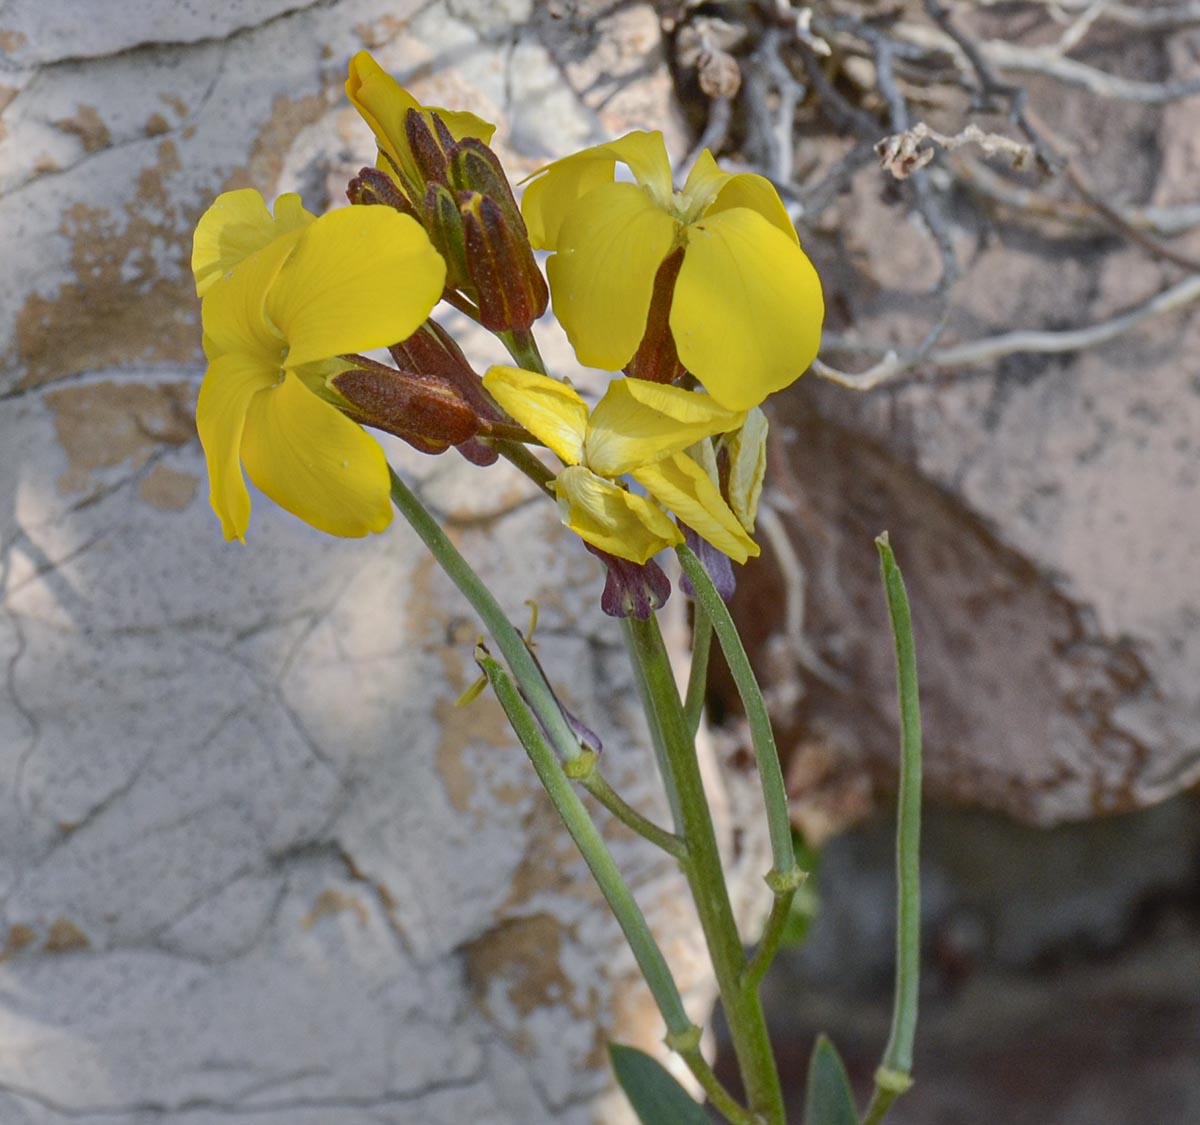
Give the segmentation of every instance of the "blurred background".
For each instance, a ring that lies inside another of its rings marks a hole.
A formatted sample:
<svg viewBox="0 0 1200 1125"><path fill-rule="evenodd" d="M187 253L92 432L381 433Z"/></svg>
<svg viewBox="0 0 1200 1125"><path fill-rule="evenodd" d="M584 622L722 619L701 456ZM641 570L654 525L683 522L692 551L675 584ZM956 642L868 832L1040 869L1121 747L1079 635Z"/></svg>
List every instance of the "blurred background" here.
<svg viewBox="0 0 1200 1125"><path fill-rule="evenodd" d="M428 103L465 106L500 124L497 147L516 179L556 156L635 128L661 128L679 168L707 145L730 168L765 173L778 186L827 290L827 336L816 368L773 403L770 477L758 533L765 553L740 573L735 607L779 730L798 837L815 869L788 953L767 983L785 1075L798 1103L813 1035L831 1034L865 1098L890 1017L895 732L892 659L872 537L888 529L913 599L926 731L925 972L913 1091L896 1105L895 1121L1110 1125L1200 1119L1200 469L1200 8L1099 0L676 3L609 0L215 0L211 2L12 0L0 7L0 1057L0 1122L221 1125L251 1112L264 1125L625 1122L603 1058L608 1037L654 1047L662 1032L626 953L489 703L456 712L477 625L400 528L367 543L327 542L259 499L246 549L220 544L190 412L204 367L188 262L195 219L222 189L299 190L313 211L335 205L374 145L341 94L347 59L364 46ZM602 719L615 782L651 810L656 796L615 628L597 612L599 571L512 476L398 450L396 460L519 618L539 599L543 659L586 722ZM708 703L731 878L749 930L761 914L764 850L737 695L717 667ZM670 867L618 834L613 842L699 1014L712 1002L693 923ZM671 629L686 647L686 605L675 596Z"/></svg>

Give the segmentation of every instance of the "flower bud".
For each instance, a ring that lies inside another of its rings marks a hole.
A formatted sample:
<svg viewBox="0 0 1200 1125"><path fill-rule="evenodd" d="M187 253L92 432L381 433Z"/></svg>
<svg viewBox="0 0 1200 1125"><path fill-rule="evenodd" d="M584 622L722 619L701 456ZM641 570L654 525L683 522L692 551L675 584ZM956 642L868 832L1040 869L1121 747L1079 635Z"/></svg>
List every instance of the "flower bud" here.
<svg viewBox="0 0 1200 1125"><path fill-rule="evenodd" d="M419 221L417 211L399 188L392 177L379 168L365 167L348 184L346 195L352 205L387 205Z"/></svg>
<svg viewBox="0 0 1200 1125"><path fill-rule="evenodd" d="M453 338L436 322L430 319L405 341L391 346L388 350L402 372L411 372L419 376L435 376L451 384L471 406L485 429L490 423L503 422L506 418L483 389L482 382ZM482 468L495 463L500 454L489 444L473 438L457 445L458 451L468 460Z"/></svg>
<svg viewBox="0 0 1200 1125"><path fill-rule="evenodd" d="M424 115L415 109L408 109L404 123L405 134L420 182L426 185L433 183L449 184L449 163L448 150L455 143L437 114L430 114L434 124L432 128Z"/></svg>
<svg viewBox="0 0 1200 1125"><path fill-rule="evenodd" d="M483 325L492 331L525 330L544 312L548 301L548 289L534 258L523 224L518 229L496 200L477 192L463 192L459 198L466 262Z"/></svg>
<svg viewBox="0 0 1200 1125"><path fill-rule="evenodd" d="M671 590L670 580L660 566L653 560L640 564L615 556L584 542L585 548L603 562L606 568L606 581L601 597L601 608L606 615L619 618L632 617L646 621L654 611L662 607L669 598Z"/></svg>
<svg viewBox="0 0 1200 1125"><path fill-rule="evenodd" d="M382 365L372 365L368 368L356 367L333 376L332 384L351 407L346 412L354 421L396 435L423 452L440 453L449 447L472 439L480 428L480 420L469 403L450 381L437 376L395 371Z"/></svg>
<svg viewBox="0 0 1200 1125"><path fill-rule="evenodd" d="M464 226L458 203L449 189L440 183L432 183L427 186L423 202L426 230L433 245L445 260L447 268L446 288L462 290L475 300L475 293L467 263Z"/></svg>

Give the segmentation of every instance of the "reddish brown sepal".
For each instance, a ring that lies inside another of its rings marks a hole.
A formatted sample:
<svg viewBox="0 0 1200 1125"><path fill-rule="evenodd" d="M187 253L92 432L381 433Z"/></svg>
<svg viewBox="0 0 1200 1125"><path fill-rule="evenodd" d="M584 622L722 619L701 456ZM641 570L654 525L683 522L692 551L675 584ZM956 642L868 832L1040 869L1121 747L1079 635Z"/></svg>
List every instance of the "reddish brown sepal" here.
<svg viewBox="0 0 1200 1125"><path fill-rule="evenodd" d="M656 274L646 330L636 353L624 370L631 377L661 383L672 383L682 375L685 369L679 360L677 349L669 324L669 316L676 280L683 262L684 252L682 247L667 255Z"/></svg>
<svg viewBox="0 0 1200 1125"><path fill-rule="evenodd" d="M523 227L519 230L508 220L501 205L490 197L472 191L459 196L467 264L483 325L492 331L525 330L545 311L548 300L548 289L535 260Z"/></svg>
<svg viewBox="0 0 1200 1125"><path fill-rule="evenodd" d="M352 205L382 205L389 206L419 221L419 216L415 209L388 174L378 168L364 167L348 184L346 195Z"/></svg>
<svg viewBox="0 0 1200 1125"><path fill-rule="evenodd" d="M449 158L447 152L423 115L415 109L409 109L406 114L404 124L406 137L421 179L427 185L433 183L449 184ZM443 124L441 130L444 137L450 137Z"/></svg>
<svg viewBox="0 0 1200 1125"><path fill-rule="evenodd" d="M398 436L423 452L440 453L450 446L472 439L479 430L480 421L472 407L449 381L430 375L419 376L374 365L370 368L355 368L338 374L331 382L350 405L348 415L356 421Z"/></svg>

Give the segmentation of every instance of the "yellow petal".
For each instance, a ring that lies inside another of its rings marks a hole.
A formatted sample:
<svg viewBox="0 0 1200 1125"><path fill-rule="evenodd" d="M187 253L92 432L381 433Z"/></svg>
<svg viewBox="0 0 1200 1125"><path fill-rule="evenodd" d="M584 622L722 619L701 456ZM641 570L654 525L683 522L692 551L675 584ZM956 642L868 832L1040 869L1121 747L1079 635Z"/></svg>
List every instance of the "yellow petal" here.
<svg viewBox="0 0 1200 1125"><path fill-rule="evenodd" d="M202 296L236 266L279 236L313 222L314 216L305 210L298 195L291 193L278 197L273 218L261 194L252 188L222 193L202 216L197 225L193 240L192 267L198 296Z"/></svg>
<svg viewBox="0 0 1200 1125"><path fill-rule="evenodd" d="M576 392L566 384L546 376L513 367L494 366L484 375L483 386L510 416L554 452L565 465L577 465L581 459L589 409Z"/></svg>
<svg viewBox="0 0 1200 1125"><path fill-rule="evenodd" d="M345 88L348 98L374 133L379 148L386 153L419 185L421 179L408 144L404 123L408 110L415 109L428 119L435 111L441 118L456 141L471 136L489 143L496 127L471 113L423 106L372 58L368 51L360 51L350 60Z"/></svg>
<svg viewBox="0 0 1200 1125"><path fill-rule="evenodd" d="M728 496L730 505L747 532L753 532L766 468L768 425L767 417L760 408L756 407L748 412L743 427L722 439L729 452Z"/></svg>
<svg viewBox="0 0 1200 1125"><path fill-rule="evenodd" d="M240 452L248 474L259 489L281 506L319 530L335 536L356 537L384 530L392 520L389 473L382 448L358 426L313 394L290 372L282 383L250 400Z"/></svg>
<svg viewBox="0 0 1200 1125"><path fill-rule="evenodd" d="M720 473L713 442L706 438L689 447L684 451L686 455L702 467L711 480L719 486Z"/></svg>
<svg viewBox="0 0 1200 1125"><path fill-rule="evenodd" d="M557 249L563 222L578 200L595 188L613 180L616 162L620 161L630 168L639 184L646 188L660 207L668 207L672 194L671 170L661 132L633 132L608 144L592 147L549 164L529 177L522 201L522 210L534 249Z"/></svg>
<svg viewBox="0 0 1200 1125"><path fill-rule="evenodd" d="M758 555L760 551L722 497L717 487L702 467L684 454L678 454L630 474L657 500L705 539L735 561L742 563L749 557Z"/></svg>
<svg viewBox="0 0 1200 1125"><path fill-rule="evenodd" d="M267 317L266 302L269 291L284 264L303 235L303 230L295 229L274 240L236 267L229 276L211 288L202 300L203 349L210 359L222 354L235 353L258 357L260 362L273 368L278 376L283 366L286 344L279 331Z"/></svg>
<svg viewBox="0 0 1200 1125"><path fill-rule="evenodd" d="M468 111L452 110L435 106L424 106L422 112L432 128L431 115L436 114L440 117L455 141L463 140L469 137L478 139L489 145L497 126Z"/></svg>
<svg viewBox="0 0 1200 1125"><path fill-rule="evenodd" d="M446 266L416 221L385 206L347 207L323 216L305 230L291 257L280 271L268 295L266 312L288 342L288 362L291 367L345 353L364 351L405 340L424 321L442 294Z"/></svg>
<svg viewBox="0 0 1200 1125"><path fill-rule="evenodd" d="M730 430L742 425L744 414L723 408L709 396L671 386L623 377L613 381L593 411L584 446L584 462L594 471L604 476L613 477L679 452L703 437Z"/></svg>
<svg viewBox="0 0 1200 1125"><path fill-rule="evenodd" d="M701 151L688 176L681 193L688 202L688 220L699 217L711 204L722 187L733 178L733 174L723 171L717 164L710 151L706 148Z"/></svg>
<svg viewBox="0 0 1200 1125"><path fill-rule="evenodd" d="M557 253L546 262L554 309L582 364L615 371L631 360L644 334L657 270L671 248L677 228L674 218L656 206L638 185L614 182L595 189L570 212L560 231Z"/></svg>
<svg viewBox="0 0 1200 1125"><path fill-rule="evenodd" d="M241 470L240 457L244 424L251 400L259 393L273 386L278 377L278 371L255 361L254 357L235 353L221 356L211 361L200 389L196 411L196 422L207 465L210 488L210 504L221 520L225 538L244 541L251 505Z"/></svg>
<svg viewBox="0 0 1200 1125"><path fill-rule="evenodd" d="M556 478L555 487L564 524L587 542L611 554L642 564L660 551L683 541L682 533L666 513L645 497L633 494L581 467L568 467Z"/></svg>
<svg viewBox="0 0 1200 1125"><path fill-rule="evenodd" d="M687 228L688 243L674 295L669 321L681 362L702 382L713 398L729 409L748 409L795 380L807 369L818 351L824 308L819 277L801 249L761 215L744 207L707 216Z"/></svg>
<svg viewBox="0 0 1200 1125"><path fill-rule="evenodd" d="M760 215L783 233L795 244L799 246L799 238L794 225L774 186L763 176L751 173L739 173L730 176L720 189L705 213L706 217L737 208L746 208Z"/></svg>
<svg viewBox="0 0 1200 1125"><path fill-rule="evenodd" d="M379 148L410 176L415 176L416 171L405 135L404 120L409 109L419 109L419 103L365 51L360 51L350 60L345 88L347 96L374 134Z"/></svg>

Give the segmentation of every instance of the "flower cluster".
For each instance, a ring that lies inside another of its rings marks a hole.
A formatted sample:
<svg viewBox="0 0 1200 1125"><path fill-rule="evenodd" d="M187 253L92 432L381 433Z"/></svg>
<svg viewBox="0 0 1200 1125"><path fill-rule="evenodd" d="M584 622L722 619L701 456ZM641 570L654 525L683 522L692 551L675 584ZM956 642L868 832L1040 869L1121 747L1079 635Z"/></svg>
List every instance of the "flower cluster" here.
<svg viewBox="0 0 1200 1125"><path fill-rule="evenodd" d="M638 132L558 160L530 176L520 207L490 142L495 127L470 113L421 105L364 51L350 60L346 95L376 136L379 157L348 185L350 206L316 218L292 195L279 196L272 213L254 190L226 192L201 217L194 240L193 266L209 363L196 412L209 472L211 501L228 538L243 539L251 509L244 474L267 496L317 529L343 537L380 531L390 522L389 473L382 449L363 426L397 435L427 454L454 447L481 467L503 455L530 466L521 445L545 446L562 465L541 480L557 499L563 522L623 576L651 566L656 553L694 536L737 563L759 553L751 536L765 459L764 399L800 376L817 353L823 310L820 284L774 187L760 175L725 173L705 150L677 191L661 133ZM569 384L542 371L530 330L550 300L581 362L619 374L592 409ZM497 334L520 365L492 367L481 379L431 313L443 299ZM361 353L388 348L395 367ZM543 279L534 250L551 251Z"/></svg>

